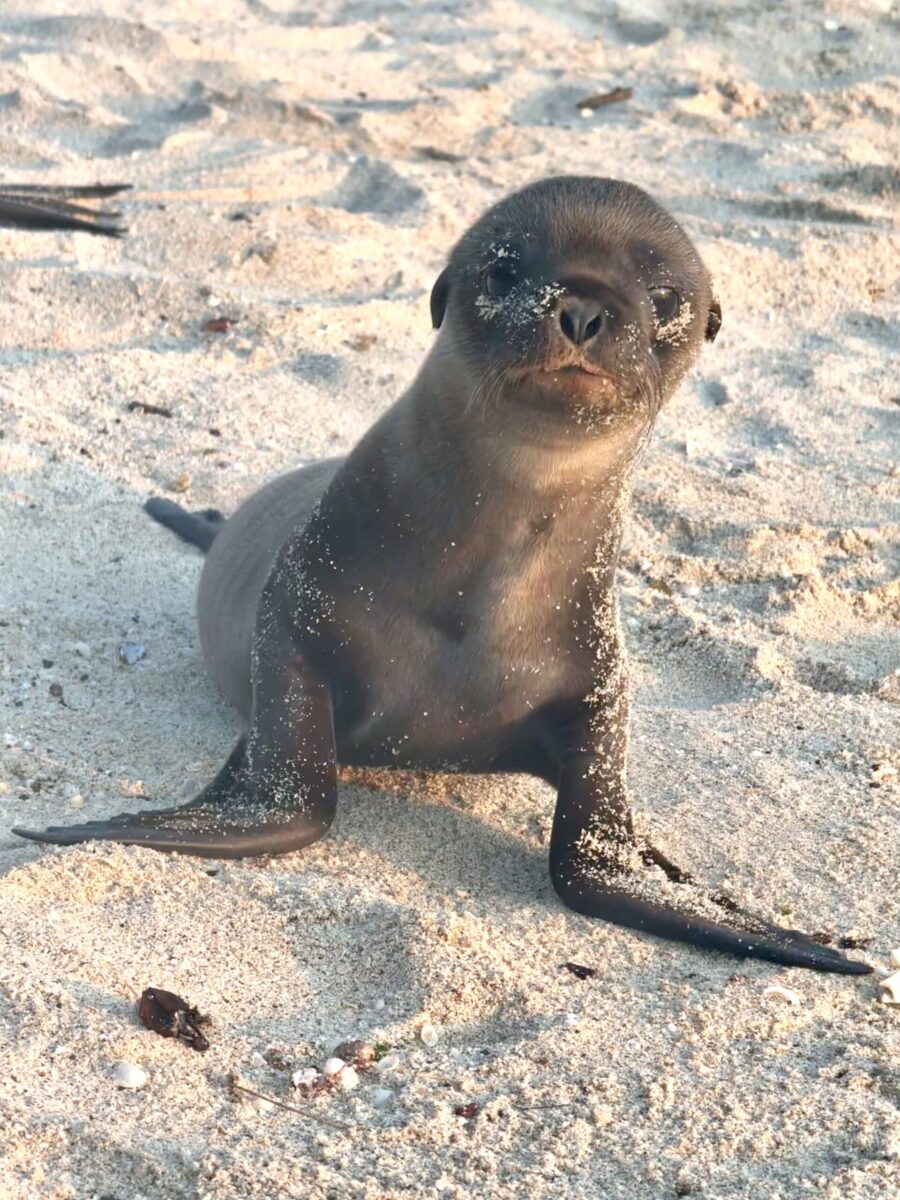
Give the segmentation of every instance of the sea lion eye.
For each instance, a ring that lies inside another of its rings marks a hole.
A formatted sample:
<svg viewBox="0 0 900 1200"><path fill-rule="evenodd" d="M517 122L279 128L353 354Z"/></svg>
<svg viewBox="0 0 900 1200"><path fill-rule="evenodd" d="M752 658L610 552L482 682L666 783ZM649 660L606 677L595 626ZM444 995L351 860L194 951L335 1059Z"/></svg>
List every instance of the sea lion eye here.
<svg viewBox="0 0 900 1200"><path fill-rule="evenodd" d="M500 262L494 264L486 269L482 277L482 288L486 295L493 298L499 298L508 294L516 284L516 275L512 265Z"/></svg>
<svg viewBox="0 0 900 1200"><path fill-rule="evenodd" d="M677 293L672 288L652 288L649 293L650 302L653 308L657 324L664 325L668 323L678 315L680 308L680 299Z"/></svg>

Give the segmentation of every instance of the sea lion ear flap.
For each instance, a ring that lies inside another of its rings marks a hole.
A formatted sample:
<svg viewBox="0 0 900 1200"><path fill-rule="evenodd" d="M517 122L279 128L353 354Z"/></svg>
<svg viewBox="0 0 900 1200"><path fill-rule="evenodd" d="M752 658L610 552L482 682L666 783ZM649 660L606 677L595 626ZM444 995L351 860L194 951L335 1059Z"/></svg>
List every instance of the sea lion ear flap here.
<svg viewBox="0 0 900 1200"><path fill-rule="evenodd" d="M438 329L441 325L444 317L450 290L450 268L446 267L440 274L435 282L431 294L430 305L433 328Z"/></svg>
<svg viewBox="0 0 900 1200"><path fill-rule="evenodd" d="M722 315L721 306L717 298L713 297L709 307L705 335L706 340L710 342L714 341L720 329L722 322Z"/></svg>

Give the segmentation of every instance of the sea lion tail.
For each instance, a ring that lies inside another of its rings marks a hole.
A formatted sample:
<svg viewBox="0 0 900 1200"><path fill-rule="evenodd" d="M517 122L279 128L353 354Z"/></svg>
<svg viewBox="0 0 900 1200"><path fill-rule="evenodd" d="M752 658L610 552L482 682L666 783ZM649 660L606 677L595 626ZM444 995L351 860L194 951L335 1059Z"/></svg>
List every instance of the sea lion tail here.
<svg viewBox="0 0 900 1200"><path fill-rule="evenodd" d="M221 512L215 509L207 509L196 512L190 512L170 500L160 497L151 497L145 503L144 508L150 517L173 532L182 540L197 547L205 553L210 547L226 518Z"/></svg>

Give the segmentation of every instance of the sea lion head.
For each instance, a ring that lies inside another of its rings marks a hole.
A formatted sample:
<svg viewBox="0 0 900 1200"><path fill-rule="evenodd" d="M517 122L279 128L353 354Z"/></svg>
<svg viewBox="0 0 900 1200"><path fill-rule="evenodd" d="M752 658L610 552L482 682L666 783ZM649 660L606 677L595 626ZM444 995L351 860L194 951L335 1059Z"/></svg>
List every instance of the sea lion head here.
<svg viewBox="0 0 900 1200"><path fill-rule="evenodd" d="M538 419L599 431L630 420L646 425L675 389L707 340L714 340L722 319L707 271L691 241L675 220L642 190L628 183L603 178L562 176L535 183L497 203L463 235L434 286L431 298L432 322L452 344L453 361L462 372L466 405L480 398L485 411L530 413Z"/></svg>

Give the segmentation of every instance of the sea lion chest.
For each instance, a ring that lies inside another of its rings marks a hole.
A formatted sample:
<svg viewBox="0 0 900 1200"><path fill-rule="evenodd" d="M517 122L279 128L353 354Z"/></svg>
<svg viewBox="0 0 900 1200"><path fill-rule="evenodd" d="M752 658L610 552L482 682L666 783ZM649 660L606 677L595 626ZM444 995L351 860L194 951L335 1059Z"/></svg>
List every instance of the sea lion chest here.
<svg viewBox="0 0 900 1200"><path fill-rule="evenodd" d="M451 523L425 537L421 531L395 526L386 540L370 535L367 546L348 546L345 536L323 553L310 547L297 627L301 633L303 653L330 682L340 756L343 761L459 765L497 752L545 706L585 694L592 675L590 575L579 563L594 556L595 539L564 526L549 512L505 522L501 529L487 522Z"/></svg>

